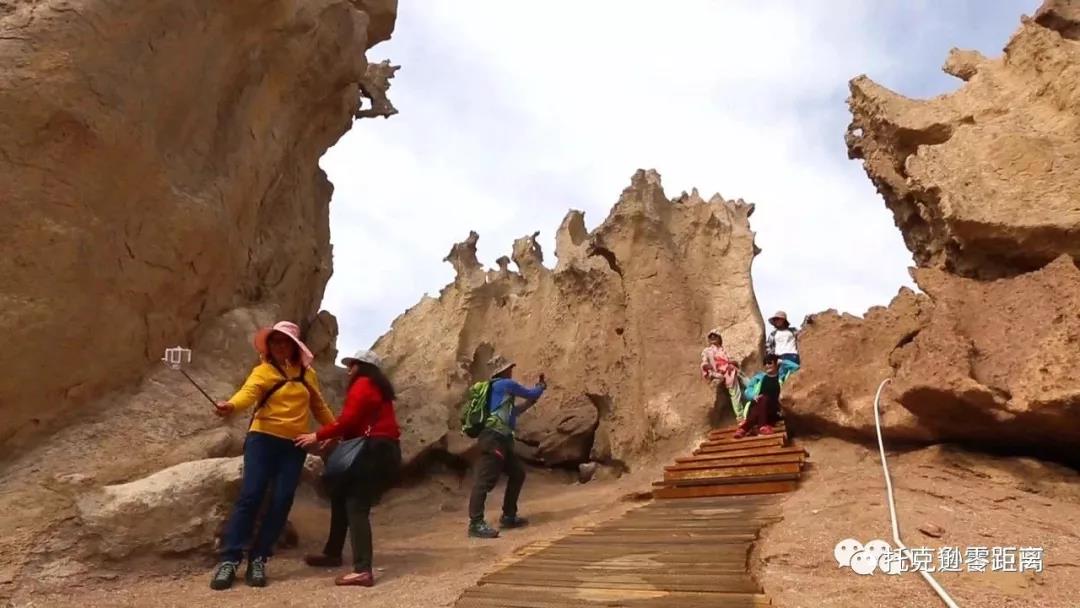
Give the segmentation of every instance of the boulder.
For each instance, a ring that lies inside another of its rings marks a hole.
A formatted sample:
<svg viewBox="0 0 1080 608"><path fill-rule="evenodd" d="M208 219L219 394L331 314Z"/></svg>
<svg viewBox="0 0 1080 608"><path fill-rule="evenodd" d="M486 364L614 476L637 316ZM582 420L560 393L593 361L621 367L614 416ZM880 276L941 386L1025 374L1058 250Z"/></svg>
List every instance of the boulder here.
<svg viewBox="0 0 1080 608"><path fill-rule="evenodd" d="M147 553L168 555L212 548L217 530L226 517L238 491L241 479L242 457L208 459L183 463L129 483L107 486L81 496L78 501L79 516L85 530L93 540L95 552L116 559Z"/></svg>

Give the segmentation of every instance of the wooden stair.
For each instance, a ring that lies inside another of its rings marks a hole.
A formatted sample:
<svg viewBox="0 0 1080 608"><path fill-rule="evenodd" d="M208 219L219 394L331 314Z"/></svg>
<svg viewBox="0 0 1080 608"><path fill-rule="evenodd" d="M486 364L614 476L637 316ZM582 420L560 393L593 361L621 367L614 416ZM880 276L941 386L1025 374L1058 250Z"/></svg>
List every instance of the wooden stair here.
<svg viewBox="0 0 1080 608"><path fill-rule="evenodd" d="M542 541L523 546L456 599L455 608L730 608L765 608L772 604L748 569L748 556L761 528L779 519L776 496L743 496L682 500L653 501L609 521L577 529L561 539Z"/></svg>
<svg viewBox="0 0 1080 608"><path fill-rule="evenodd" d="M765 436L748 436L737 440L734 436L737 427L714 429L690 456L678 458L673 465L665 467L663 480L653 483L653 497L659 499L693 498L788 493L796 488L809 455L804 449L790 445L785 425L775 427L776 433Z"/></svg>
<svg viewBox="0 0 1080 608"><path fill-rule="evenodd" d="M734 439L735 427L713 430L694 453L665 468L663 481L654 483L653 497L658 499L608 521L575 529L563 538L533 543L518 550L516 555L500 563L457 599L454 608L708 608L766 608L772 603L749 571L748 557L762 527L780 519L778 493L794 490L808 455L803 449L791 446L782 424L773 436Z"/></svg>

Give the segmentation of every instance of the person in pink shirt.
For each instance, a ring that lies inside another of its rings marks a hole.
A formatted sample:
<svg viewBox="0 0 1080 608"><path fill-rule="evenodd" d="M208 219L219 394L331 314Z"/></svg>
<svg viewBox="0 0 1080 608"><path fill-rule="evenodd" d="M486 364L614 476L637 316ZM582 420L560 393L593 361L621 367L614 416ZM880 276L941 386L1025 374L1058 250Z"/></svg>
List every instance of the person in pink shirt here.
<svg viewBox="0 0 1080 608"><path fill-rule="evenodd" d="M707 334L708 346L702 351L701 366L702 377L717 388L724 387L728 394L737 420L740 424L745 419L747 406L742 397L739 375L739 367L723 348L723 340L720 331L717 327Z"/></svg>

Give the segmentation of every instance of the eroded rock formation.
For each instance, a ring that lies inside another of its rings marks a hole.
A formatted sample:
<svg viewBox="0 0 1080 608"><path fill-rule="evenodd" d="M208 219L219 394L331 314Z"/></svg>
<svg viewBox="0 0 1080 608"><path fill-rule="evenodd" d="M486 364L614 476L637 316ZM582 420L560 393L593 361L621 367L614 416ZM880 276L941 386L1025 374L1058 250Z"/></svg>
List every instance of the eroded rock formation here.
<svg viewBox="0 0 1080 608"><path fill-rule="evenodd" d="M0 451L4 456L0 504L0 583L30 586L92 570L104 555L127 557L208 547L235 483L234 457L240 453L248 417L217 420L209 404L181 375L160 365L163 348L180 344L194 349L189 372L215 398L228 398L257 360L250 340L255 329L286 317L301 323L316 354L323 390L337 403L336 319L317 308L331 270L327 207L332 189L317 160L359 117L392 115L395 111L385 95L396 66L366 61L365 52L393 32L397 0L148 1L139 3L36 1L0 4L0 181L6 221L0 223L0 326L12 347L0 354Z"/></svg>
<svg viewBox="0 0 1080 608"><path fill-rule="evenodd" d="M487 375L486 362L496 352L519 362L519 379L529 384L540 371L548 374L549 392L520 422L518 438L525 457L549 464L574 464L588 460L628 463L658 442L706 427L711 402L696 369L706 330L722 326L727 347L745 361L760 358L763 326L751 284L750 269L756 250L748 219L754 207L742 201L727 201L717 195L707 202L694 192L669 201L655 171L638 171L605 221L590 233L580 212L570 211L556 235L556 269L547 268L535 234L514 242L512 260L518 271L509 269L510 258L499 258L497 270L485 271L476 257L478 234L454 246L446 259L456 270L456 279L435 298L425 298L395 321L391 331L376 343L401 391L398 407L405 431L403 449L407 460L434 446L456 452L466 449L457 418L467 386Z"/></svg>
<svg viewBox="0 0 1080 608"><path fill-rule="evenodd" d="M318 165L319 156L349 128L364 95L373 101L367 115L389 115L393 108L384 97L394 66L367 63L365 51L392 33L397 0L147 1L137 4L40 0L5 4L0 15L0 182L6 220L0 224L0 330L14 347L0 355L5 374L0 382L0 447L7 452L69 420L111 390L133 385L159 360L163 347L194 342L208 322L233 308L273 303L281 316L307 323L315 314L331 271L327 208L332 188Z"/></svg>
<svg viewBox="0 0 1080 608"><path fill-rule="evenodd" d="M991 60L969 51L953 51L945 69L968 82L957 92L928 101L907 100L862 77L852 81L850 105L854 116L847 138L852 157L858 157L890 207L919 266L912 274L924 294L904 290L887 308L871 309L863 319L829 312L810 318L801 337L804 367L789 386L787 404L793 418L806 428L866 439L874 436L873 397L880 381L892 378L882 397L884 431L890 439L924 442L953 441L1077 460L1074 451L1080 430L1073 422L1080 409L1080 275L1080 181L1080 151L1076 136L1080 121L1080 41L1076 35L1080 2L1048 2L1033 19L1026 19L999 59Z"/></svg>
<svg viewBox="0 0 1080 608"><path fill-rule="evenodd" d="M862 159L867 173L884 198L919 266L940 268L962 276L982 278L1008 277L1040 268L1064 253L1080 260L1080 140L1075 136L1080 128L1080 19L1075 0L1047 1L1035 19L1026 19L999 59L989 59L974 51L953 50L944 67L945 71L967 82L956 92L927 101L910 100L862 76L852 81L849 103L853 116L847 136L850 157Z"/></svg>

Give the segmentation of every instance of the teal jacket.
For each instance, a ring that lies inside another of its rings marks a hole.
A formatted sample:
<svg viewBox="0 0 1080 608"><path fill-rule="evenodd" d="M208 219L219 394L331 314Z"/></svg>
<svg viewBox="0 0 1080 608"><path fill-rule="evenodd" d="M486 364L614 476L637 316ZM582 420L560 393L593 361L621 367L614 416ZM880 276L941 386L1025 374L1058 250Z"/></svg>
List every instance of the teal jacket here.
<svg viewBox="0 0 1080 608"><path fill-rule="evenodd" d="M752 402L760 393L762 382L766 375L763 371L757 373L751 377L747 384L743 394L745 399ZM779 360L779 382L781 386L786 382L790 375L799 369L799 365L787 360Z"/></svg>

